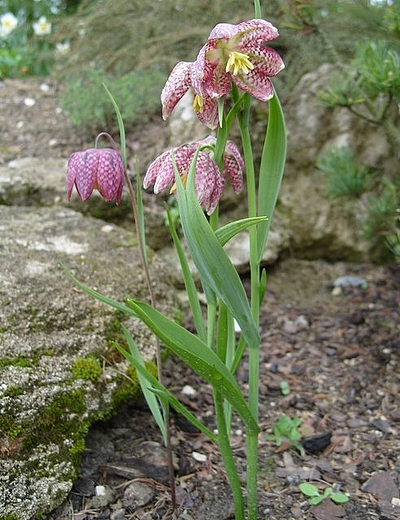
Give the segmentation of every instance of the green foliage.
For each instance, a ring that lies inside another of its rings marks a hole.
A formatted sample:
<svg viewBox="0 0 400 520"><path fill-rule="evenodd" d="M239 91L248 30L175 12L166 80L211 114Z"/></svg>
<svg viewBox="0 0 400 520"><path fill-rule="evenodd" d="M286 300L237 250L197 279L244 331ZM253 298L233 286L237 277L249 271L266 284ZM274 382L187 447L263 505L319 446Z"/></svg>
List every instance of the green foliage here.
<svg viewBox="0 0 400 520"><path fill-rule="evenodd" d="M326 487L321 495L318 487L310 483L302 483L298 485L300 490L305 496L309 497L309 505L317 505L327 498L338 504L343 504L349 502L349 497L343 493L339 491L334 491L333 487Z"/></svg>
<svg viewBox="0 0 400 520"><path fill-rule="evenodd" d="M400 35L400 2L395 0L391 5L387 5L385 8L383 20L384 26L388 32L399 37Z"/></svg>
<svg viewBox="0 0 400 520"><path fill-rule="evenodd" d="M320 100L328 107L345 106L361 117L374 123L384 125L385 121L390 115L392 106L396 106L400 96L400 61L398 53L388 48L388 44L385 40L375 41L365 40L357 44L355 56L332 81L330 88L325 92L319 93ZM394 137L389 133L390 138Z"/></svg>
<svg viewBox="0 0 400 520"><path fill-rule="evenodd" d="M396 98L400 96L400 59L398 53L388 48L388 44L385 40L375 41L365 40L357 45L357 51L355 56L350 65L357 71L361 78L362 82L362 87L369 98L375 99L382 94L388 94Z"/></svg>
<svg viewBox="0 0 400 520"><path fill-rule="evenodd" d="M41 32L34 26L42 16L51 24L55 13L61 14L66 6L64 2L57 0L30 1L26 0L0 0L0 15L10 13L16 17L18 25L2 34L0 29L0 79L7 77L18 77L30 75L48 75L54 62L55 45L51 40L52 25L48 25L48 30Z"/></svg>
<svg viewBox="0 0 400 520"><path fill-rule="evenodd" d="M9 438L16 438L20 437L23 431L23 426L16 421L11 413L7 412L3 412L0 418L0 434Z"/></svg>
<svg viewBox="0 0 400 520"><path fill-rule="evenodd" d="M267 435L267 439L275 442L275 443L279 448L283 443L287 443L292 447L300 451L302 450L302 446L299 442L302 436L299 430L302 421L298 418L291 419L290 417L286 416L280 416L278 420L273 425L273 435Z"/></svg>
<svg viewBox="0 0 400 520"><path fill-rule="evenodd" d="M97 360L94 356L90 356L86 358L77 358L73 364L72 369L73 379L81 379L88 380L93 382L97 381L102 373L102 368L98 359Z"/></svg>
<svg viewBox="0 0 400 520"><path fill-rule="evenodd" d="M341 197L358 198L370 188L371 184L371 178L370 173L367 167L358 163L355 159L353 153L349 147L343 147L339 148L332 148L317 161L317 167L326 174L327 182L327 190L328 196L334 199Z"/></svg>
<svg viewBox="0 0 400 520"><path fill-rule="evenodd" d="M18 397L18 396L23 394L24 392L22 388L15 386L11 387L8 387L3 393L3 397L11 397L13 398Z"/></svg>
<svg viewBox="0 0 400 520"><path fill-rule="evenodd" d="M12 359L10 358L4 358L0 359L0 367L14 366L22 368L31 367L33 366L32 362L28 359L23 357L17 357Z"/></svg>
<svg viewBox="0 0 400 520"><path fill-rule="evenodd" d="M367 207L368 217L364 224L364 235L367 240L374 240L378 237L385 239L393 240L393 237L399 233L400 189L400 181L391 182L390 180L384 179L379 193L370 194Z"/></svg>
<svg viewBox="0 0 400 520"><path fill-rule="evenodd" d="M119 78L104 75L103 71L91 69L82 75L71 77L68 81L67 87L62 96L61 102L63 107L68 113L73 124L83 131L104 129L111 126L116 127L116 120L114 111L103 85L105 84L112 93L121 108L122 115L126 124L127 128L146 122L160 107L159 95L166 79L164 74L158 70L137 70Z"/></svg>
<svg viewBox="0 0 400 520"><path fill-rule="evenodd" d="M286 396L290 394L290 386L288 382L286 381L281 381L280 384L280 389L283 396Z"/></svg>

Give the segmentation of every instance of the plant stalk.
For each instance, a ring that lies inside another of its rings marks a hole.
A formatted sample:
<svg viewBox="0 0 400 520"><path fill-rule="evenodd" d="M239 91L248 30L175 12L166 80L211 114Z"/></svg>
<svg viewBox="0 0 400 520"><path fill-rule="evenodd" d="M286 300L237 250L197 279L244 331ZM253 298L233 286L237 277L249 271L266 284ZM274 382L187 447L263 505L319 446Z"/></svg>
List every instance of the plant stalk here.
<svg viewBox="0 0 400 520"><path fill-rule="evenodd" d="M237 472L230 442L230 436L228 435L227 426L225 418L225 414L223 398L221 394L218 390L215 390L214 395L214 399L216 418L216 422L218 433L218 444L233 496L235 512L235 520L244 520L244 503L240 480Z"/></svg>
<svg viewBox="0 0 400 520"><path fill-rule="evenodd" d="M248 204L248 216L253 217L257 216L256 184L252 148L249 127L250 101L250 96L246 95L244 99L243 111L240 115L239 122L246 172ZM247 484L248 516L249 520L257 520L257 515L258 443L258 435L247 432ZM254 321L258 326L259 320L259 315L260 271L257 248L257 230L256 226L252 226L249 230L250 252L251 301L251 308ZM259 344L257 345L249 345L249 406L255 418L258 422L259 371Z"/></svg>

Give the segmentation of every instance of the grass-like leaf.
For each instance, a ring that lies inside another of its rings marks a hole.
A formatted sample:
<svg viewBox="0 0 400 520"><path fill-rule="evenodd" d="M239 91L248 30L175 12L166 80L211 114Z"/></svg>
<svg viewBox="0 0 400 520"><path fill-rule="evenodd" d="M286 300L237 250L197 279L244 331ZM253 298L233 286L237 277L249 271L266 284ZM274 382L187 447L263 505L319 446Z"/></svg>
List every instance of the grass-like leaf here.
<svg viewBox="0 0 400 520"><path fill-rule="evenodd" d="M268 217L267 221L259 226L257 231L257 241L258 257L261 262L267 241L268 235L282 180L286 158L286 129L284 117L280 102L276 92L269 102L269 118L266 138L264 144L260 166L258 196L258 215Z"/></svg>
<svg viewBox="0 0 400 520"><path fill-rule="evenodd" d="M153 390L154 386L149 381L142 372L137 370L137 374L143 395L152 414L162 434L165 446L167 443L167 429L163 414L160 409L160 404ZM137 346L127 328L122 323L121 325L124 336L130 351L132 358L137 362L133 364L136 368L138 365L142 366L144 370L146 370L144 362ZM117 346L118 349L121 353L123 349Z"/></svg>
<svg viewBox="0 0 400 520"><path fill-rule="evenodd" d="M231 373L214 351L208 348L206 343L180 325L172 321L146 303L135 300L128 300L127 303L137 315L170 350L221 393L226 400L230 402L241 418L249 432L256 433L260 430L256 421Z"/></svg>
<svg viewBox="0 0 400 520"><path fill-rule="evenodd" d="M260 341L258 329L254 321L244 287L236 270L217 237L211 228L198 201L194 185L194 179L197 156L195 154L187 179L186 188L184 188L180 175L176 172L176 181L178 193L178 201L183 232L190 254L204 284L208 284L218 297L224 302L232 316L236 319L247 342L250 347L257 347Z"/></svg>
<svg viewBox="0 0 400 520"><path fill-rule="evenodd" d="M201 432L215 442L219 442L217 436L197 419L171 392L150 373L147 370L131 353L116 345L121 354L134 366L139 374L148 381L151 386L151 391L160 398L161 401L166 400L173 408L190 422Z"/></svg>

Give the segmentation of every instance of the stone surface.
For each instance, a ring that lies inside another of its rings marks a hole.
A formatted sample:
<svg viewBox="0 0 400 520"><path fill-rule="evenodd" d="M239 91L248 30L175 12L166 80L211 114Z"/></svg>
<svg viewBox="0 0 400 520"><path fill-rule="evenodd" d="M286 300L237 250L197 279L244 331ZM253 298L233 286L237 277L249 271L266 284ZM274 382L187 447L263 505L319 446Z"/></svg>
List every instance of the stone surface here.
<svg viewBox="0 0 400 520"><path fill-rule="evenodd" d="M129 295L147 300L147 292L133 233L60 206L36 207L0 205L1 244L0 249L0 433L1 448L0 469L0 516L15 514L19 520L32 520L53 509L62 501L70 490L75 477L76 467L87 430L92 421L109 414L121 397L119 393L126 378L127 365L110 345L110 341L119 339L120 331L115 311L86 294L75 286L61 266L62 265L89 286L121 302ZM163 308L173 311L174 305L171 288L162 281L172 278L153 255L151 270L157 274L155 289ZM133 317L124 322L132 332L146 359L153 359L155 345L150 333ZM97 371L85 373L74 372L75 360L92 359ZM46 185L57 201L56 189L53 193L48 178ZM133 395L138 389L132 384L128 391Z"/></svg>
<svg viewBox="0 0 400 520"><path fill-rule="evenodd" d="M323 64L317 71L307 74L301 79L284 108L288 132L288 159L279 200L278 212L288 230L290 238L290 249L295 255L311 259L320 258L331 260L365 261L369 259L370 245L361 239L359 222L365 212L359 204L327 199L324 176L315 166L317 158L332 147L349 146L363 163L373 168L397 168L396 159L386 140L384 133L380 128L370 124L353 115L345 108L329 108L322 106L318 99L318 93L327 89L335 67Z"/></svg>

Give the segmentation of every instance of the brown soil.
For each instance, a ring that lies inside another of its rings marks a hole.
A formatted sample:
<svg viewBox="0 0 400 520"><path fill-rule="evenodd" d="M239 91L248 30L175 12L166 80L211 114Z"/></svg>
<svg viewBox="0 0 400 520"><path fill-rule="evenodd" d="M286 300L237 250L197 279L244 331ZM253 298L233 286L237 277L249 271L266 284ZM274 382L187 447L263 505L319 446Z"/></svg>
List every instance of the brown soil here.
<svg viewBox="0 0 400 520"><path fill-rule="evenodd" d="M287 259L269 271L269 288L262 309L262 342L260 362L261 385L260 392L259 519L305 519L332 520L340 518L351 520L400 519L399 492L400 464L399 436L400 432L400 376L399 372L400 342L400 266L375 267L370 265L334 264ZM139 519L226 520L232 518L232 505L218 451L205 437L195 432L178 416L172 416L172 438L176 463L176 482L179 507L174 514L171 510L165 456L159 434L149 413L143 403L134 403L108 422L95 424L89 434L78 479L67 501L46 520ZM86 140L73 129L64 113L56 108L58 87L50 84L50 91L40 90L37 80L6 81L0 88L0 104L3 117L0 164L19 157L68 157L70 153L85 146L92 146L94 135ZM212 395L209 387L175 359L168 358L164 371L168 385L200 419L212 428ZM301 419L304 449L299 451L285 444L279 448L265 437L280 415ZM161 125L150 125L127 137L130 148L140 154L144 164L165 146ZM322 489L328 486L337 486L351 498L346 505L338 505L327 499L318 506L311 506L299 490L298 483L309 480ZM344 287L337 295L332 292L334 280L343 275L359 276L367 282L361 287ZM244 440L240 423L235 421L232 440L239 465L244 464ZM238 375L241 384L246 392L247 372L245 359ZM106 497L96 496L95 486L106 486ZM185 384L194 389L194 396L182 395ZM289 395L282 395L281 382L289 383ZM27 97L36 100L32 107L25 105ZM205 456L200 462L196 453ZM142 483L140 491L133 488Z"/></svg>

